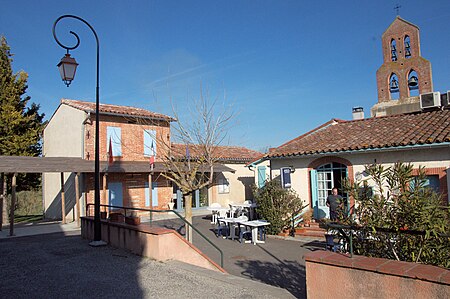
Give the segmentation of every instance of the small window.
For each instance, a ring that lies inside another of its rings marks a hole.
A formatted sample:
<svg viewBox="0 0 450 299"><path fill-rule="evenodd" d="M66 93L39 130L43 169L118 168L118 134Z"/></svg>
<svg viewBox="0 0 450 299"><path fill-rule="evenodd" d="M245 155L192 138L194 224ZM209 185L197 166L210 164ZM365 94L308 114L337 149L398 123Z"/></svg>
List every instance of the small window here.
<svg viewBox="0 0 450 299"><path fill-rule="evenodd" d="M108 126L107 129L107 150L109 153L110 149L110 144L112 147L112 156L119 157L117 156L122 156L121 143L121 128L119 127L112 127Z"/></svg>
<svg viewBox="0 0 450 299"><path fill-rule="evenodd" d="M143 135L144 133L144 156L148 157L151 156L156 156L157 147L156 142L156 131L154 130L144 130Z"/></svg>
<svg viewBox="0 0 450 299"><path fill-rule="evenodd" d="M230 192L229 185L229 183L227 179L226 178L222 178L218 180L218 190L219 194L223 194L228 193Z"/></svg>
<svg viewBox="0 0 450 299"><path fill-rule="evenodd" d="M285 167L280 169L281 175L281 183L283 188L291 188L291 170L289 167Z"/></svg>

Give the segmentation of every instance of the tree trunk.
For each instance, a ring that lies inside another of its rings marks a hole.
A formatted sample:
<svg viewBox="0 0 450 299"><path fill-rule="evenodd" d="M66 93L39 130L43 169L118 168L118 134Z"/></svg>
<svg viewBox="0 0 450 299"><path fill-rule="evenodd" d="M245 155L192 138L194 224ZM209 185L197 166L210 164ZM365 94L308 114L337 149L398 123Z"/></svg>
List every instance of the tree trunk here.
<svg viewBox="0 0 450 299"><path fill-rule="evenodd" d="M192 224L192 193L190 193L185 195L184 194L185 204L185 218L188 222ZM186 229L185 227L186 233L186 238L188 242L192 243L193 240L192 235L192 227L186 224Z"/></svg>

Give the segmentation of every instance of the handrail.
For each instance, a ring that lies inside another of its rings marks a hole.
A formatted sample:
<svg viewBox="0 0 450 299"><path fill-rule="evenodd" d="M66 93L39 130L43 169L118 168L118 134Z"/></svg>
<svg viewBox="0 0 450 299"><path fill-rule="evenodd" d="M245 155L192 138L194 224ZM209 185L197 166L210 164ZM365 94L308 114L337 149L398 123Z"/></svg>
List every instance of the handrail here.
<svg viewBox="0 0 450 299"><path fill-rule="evenodd" d="M128 207L109 205L102 204L99 206L104 207L106 207L120 209L124 210L125 217L127 214L127 210L142 211L150 212L150 223L152 223L152 214L153 212L160 213L165 213L172 212L181 220L186 224L189 226L196 232L205 240L216 249L219 251L220 255L220 265L223 269L223 251L201 232L175 210L157 210L142 208ZM90 216L90 213L89 206L94 206L94 204L90 203L89 202L86 206L86 215Z"/></svg>
<svg viewBox="0 0 450 299"><path fill-rule="evenodd" d="M342 234L349 243L350 251L350 256L353 257L353 231L361 231L366 228L362 226L352 225L345 225L337 223L325 223L326 228L330 228L328 227L338 230ZM398 230L387 228L373 227L377 232L388 233L395 233L413 235L424 235L427 233L424 231L412 230L404 229ZM438 236L441 237L450 237L450 234L439 233ZM345 233L344 229L350 230L350 237Z"/></svg>

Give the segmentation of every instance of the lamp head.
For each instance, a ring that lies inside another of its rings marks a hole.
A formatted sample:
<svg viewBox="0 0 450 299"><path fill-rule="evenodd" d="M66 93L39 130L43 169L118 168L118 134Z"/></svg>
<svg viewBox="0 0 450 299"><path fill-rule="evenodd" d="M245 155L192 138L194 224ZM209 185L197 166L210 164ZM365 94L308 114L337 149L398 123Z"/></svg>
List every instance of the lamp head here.
<svg viewBox="0 0 450 299"><path fill-rule="evenodd" d="M69 53L67 53L61 60L58 64L57 66L59 69L61 77L63 81L67 86L68 87L71 83L75 76L76 70L78 64L75 59L71 57Z"/></svg>

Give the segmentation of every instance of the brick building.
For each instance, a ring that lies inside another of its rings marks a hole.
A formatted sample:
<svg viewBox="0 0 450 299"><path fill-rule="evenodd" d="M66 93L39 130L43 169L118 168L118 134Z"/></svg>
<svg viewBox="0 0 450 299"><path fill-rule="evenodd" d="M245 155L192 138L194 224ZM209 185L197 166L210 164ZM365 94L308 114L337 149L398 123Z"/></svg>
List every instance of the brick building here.
<svg viewBox="0 0 450 299"><path fill-rule="evenodd" d="M177 187L160 174L166 170L160 157L167 155L167 151L180 152L179 148L185 146L171 143L170 124L176 120L169 116L134 107L100 104L100 140L101 203L142 208L167 209L170 202L174 202L176 210L183 210L182 196ZM44 130L43 156L48 157L76 157L94 161L95 139L95 103L63 99ZM240 202L251 198L250 185L253 181L254 173L243 166L261 153L240 147L221 146L219 151L221 156L220 164L214 167L214 184L209 188L194 193L194 208L206 206L213 202L228 203L232 201ZM44 173L43 178L43 195L46 218L61 218L60 174ZM67 218L74 218L75 193L73 173L66 173L64 177L66 209ZM83 173L80 184L83 192L83 203L93 203L94 193L94 177L92 173ZM152 155L156 156L153 172L150 171L149 159ZM107 162L111 151L112 163ZM195 152L195 146L191 149Z"/></svg>

